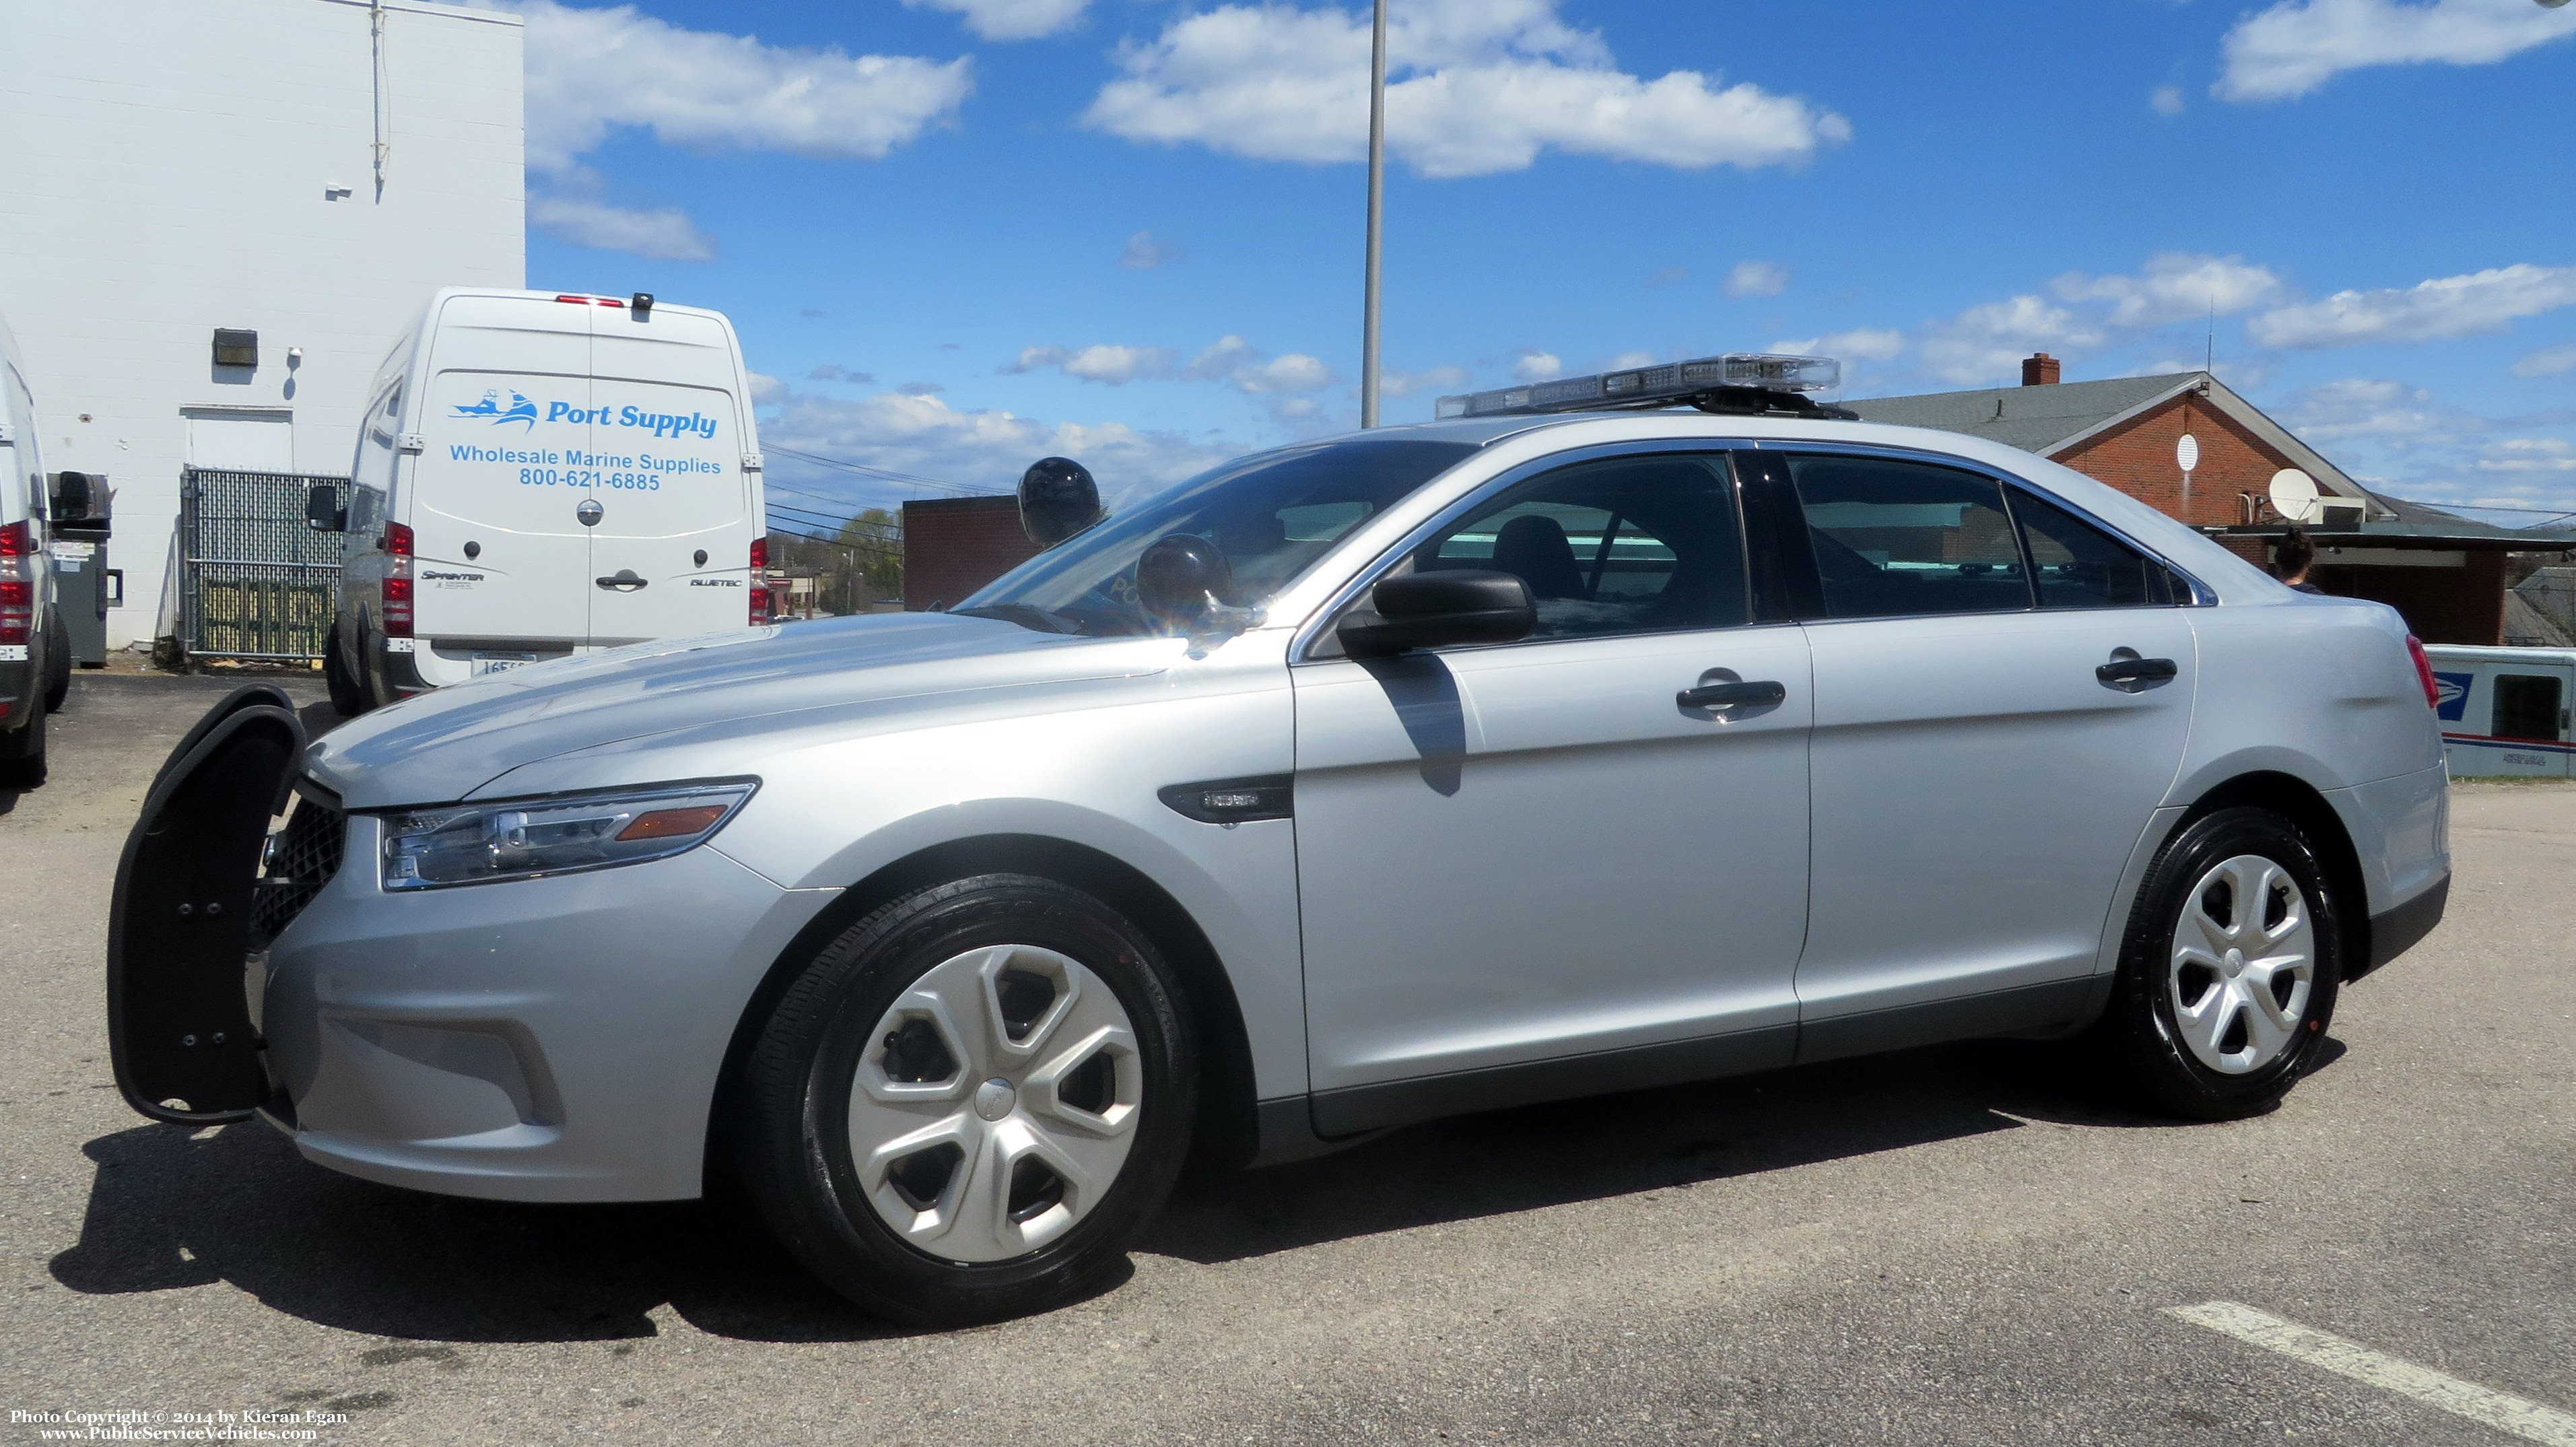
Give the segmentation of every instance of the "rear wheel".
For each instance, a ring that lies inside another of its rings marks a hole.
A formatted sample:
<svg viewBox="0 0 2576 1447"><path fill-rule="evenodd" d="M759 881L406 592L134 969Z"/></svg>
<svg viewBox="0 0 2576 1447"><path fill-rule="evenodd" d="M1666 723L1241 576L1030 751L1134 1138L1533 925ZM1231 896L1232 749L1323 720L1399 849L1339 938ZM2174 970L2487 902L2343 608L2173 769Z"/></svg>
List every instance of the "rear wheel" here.
<svg viewBox="0 0 2576 1447"><path fill-rule="evenodd" d="M2218 811L2186 827L2151 867L2133 910L2112 1002L2098 1030L2130 1085L2152 1103L2182 1115L2211 1120L2239 1118L2271 1110L2315 1062L2324 1044L2343 971L2342 905L2311 845L2288 820L2267 810L2241 807Z"/></svg>
<svg viewBox="0 0 2576 1447"><path fill-rule="evenodd" d="M17 729L0 733L0 787L24 789L38 787L46 781L46 714L39 701L31 701L24 723Z"/></svg>
<svg viewBox="0 0 2576 1447"><path fill-rule="evenodd" d="M1175 979L1146 936L1102 901L1057 883L1025 875L989 874L918 891L876 911L823 949L782 997L748 1061L739 1130L744 1182L775 1235L818 1277L870 1311L914 1325L955 1325L1045 1310L1108 1284L1122 1267L1124 1249L1172 1188L1193 1131L1195 1062Z"/></svg>
<svg viewBox="0 0 2576 1447"><path fill-rule="evenodd" d="M66 704L73 668L71 650L61 615L56 610L48 610L47 661L48 684L43 702L46 712L58 711Z"/></svg>
<svg viewBox="0 0 2576 1447"><path fill-rule="evenodd" d="M336 623L326 639L323 661L323 670L329 701L334 711L345 717L355 716L364 709L364 700L357 684L350 674L345 662L340 628Z"/></svg>

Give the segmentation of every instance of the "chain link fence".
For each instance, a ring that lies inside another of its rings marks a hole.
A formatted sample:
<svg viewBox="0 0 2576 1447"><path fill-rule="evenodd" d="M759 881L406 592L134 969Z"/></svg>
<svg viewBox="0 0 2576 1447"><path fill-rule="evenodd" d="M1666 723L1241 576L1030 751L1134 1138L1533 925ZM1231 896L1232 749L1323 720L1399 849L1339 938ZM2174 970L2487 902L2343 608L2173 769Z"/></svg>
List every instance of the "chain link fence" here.
<svg viewBox="0 0 2576 1447"><path fill-rule="evenodd" d="M335 607L334 592L345 544L343 533L311 529L305 522L308 493L313 486L333 485L346 507L349 484L346 478L188 468L183 471L181 502L182 573L180 642L186 659L310 664L322 658Z"/></svg>

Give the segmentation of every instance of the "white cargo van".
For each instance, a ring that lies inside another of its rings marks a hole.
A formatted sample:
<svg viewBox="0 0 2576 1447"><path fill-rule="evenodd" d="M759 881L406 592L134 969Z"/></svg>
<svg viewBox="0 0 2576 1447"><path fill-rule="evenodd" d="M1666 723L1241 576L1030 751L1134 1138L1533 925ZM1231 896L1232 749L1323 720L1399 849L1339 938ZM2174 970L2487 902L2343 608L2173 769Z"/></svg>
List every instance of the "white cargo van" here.
<svg viewBox="0 0 2576 1447"><path fill-rule="evenodd" d="M2426 651L2433 673L2449 771L2454 778L2509 775L2567 776L2576 747L2570 736L2570 704L2576 704L2576 649L2427 645Z"/></svg>
<svg viewBox="0 0 2576 1447"><path fill-rule="evenodd" d="M748 377L731 323L716 311L595 295L448 289L435 294L419 324L395 346L374 381L344 510L333 492L317 488L309 521L349 532L326 667L334 704L346 713L504 668L617 645L767 622L765 515Z"/></svg>
<svg viewBox="0 0 2576 1447"><path fill-rule="evenodd" d="M58 614L48 555L47 516L48 484L41 465L32 399L12 334L0 320L0 788L29 788L43 783L46 769L46 715L62 706L68 691L71 661L64 628Z"/></svg>

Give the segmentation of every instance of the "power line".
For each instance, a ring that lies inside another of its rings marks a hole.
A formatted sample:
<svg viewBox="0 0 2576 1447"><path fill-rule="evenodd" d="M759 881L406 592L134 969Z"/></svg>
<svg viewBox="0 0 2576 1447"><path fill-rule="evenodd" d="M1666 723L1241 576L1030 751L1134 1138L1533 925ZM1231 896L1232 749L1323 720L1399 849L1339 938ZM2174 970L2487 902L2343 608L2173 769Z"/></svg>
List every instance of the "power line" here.
<svg viewBox="0 0 2576 1447"><path fill-rule="evenodd" d="M957 495L999 495L1001 490L955 483L831 457L773 443L765 445L765 450L796 458L825 467L939 490Z"/></svg>

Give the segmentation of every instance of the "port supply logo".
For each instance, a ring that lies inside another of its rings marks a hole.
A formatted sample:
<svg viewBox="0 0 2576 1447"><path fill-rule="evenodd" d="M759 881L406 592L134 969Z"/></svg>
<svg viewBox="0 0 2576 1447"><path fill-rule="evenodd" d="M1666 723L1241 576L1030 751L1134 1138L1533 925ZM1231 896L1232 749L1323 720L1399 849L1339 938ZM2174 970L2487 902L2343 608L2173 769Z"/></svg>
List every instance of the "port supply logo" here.
<svg viewBox="0 0 2576 1447"><path fill-rule="evenodd" d="M649 430L656 439L689 436L712 439L718 431L718 419L695 411L685 415L650 411L632 405L616 406L605 404L584 409L559 400L545 404L541 412L540 405L515 389L487 388L478 402L454 406L458 418L479 418L497 426L515 422L531 433L536 422L569 423ZM500 393L506 390L510 401L504 406Z"/></svg>
<svg viewBox="0 0 2576 1447"><path fill-rule="evenodd" d="M539 416L538 404L514 389L509 389L509 402L506 407L499 400L500 389L487 389L477 403L455 406L455 413L462 418L482 418L497 426L515 422L523 424L523 430L531 430Z"/></svg>

